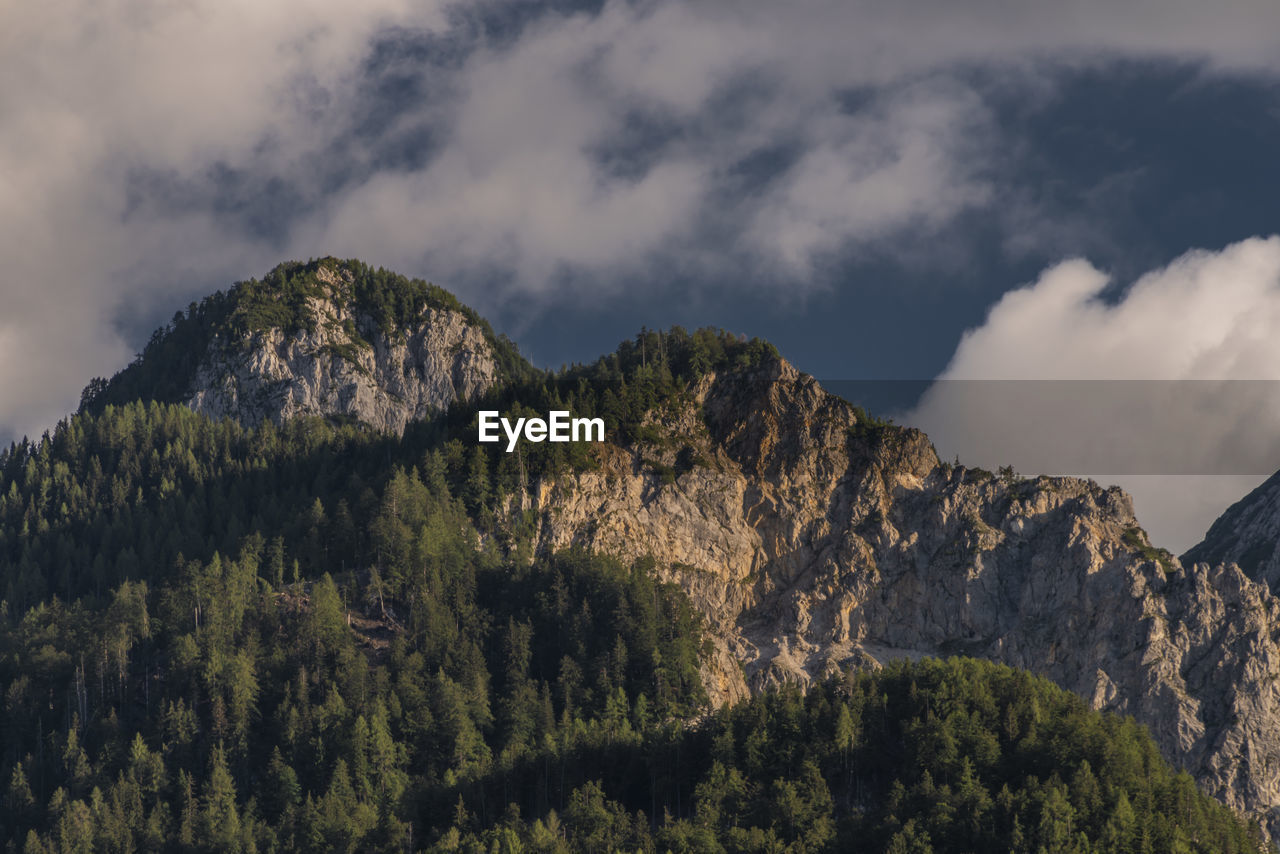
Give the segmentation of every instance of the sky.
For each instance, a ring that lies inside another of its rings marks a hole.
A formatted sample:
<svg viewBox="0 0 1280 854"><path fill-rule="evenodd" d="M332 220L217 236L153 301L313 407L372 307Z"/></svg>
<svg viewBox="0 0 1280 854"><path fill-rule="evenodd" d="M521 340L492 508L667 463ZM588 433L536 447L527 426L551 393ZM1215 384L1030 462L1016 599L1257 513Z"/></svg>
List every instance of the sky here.
<svg viewBox="0 0 1280 854"><path fill-rule="evenodd" d="M0 440L39 434L75 408L85 383L127 365L155 328L193 300L290 259L347 256L438 283L478 309L544 368L593 358L642 328L711 325L770 339L792 363L826 382L903 380L919 394L883 405L900 421L926 427L943 455L991 467L1091 475L1134 491L1139 516L1157 543L1179 552L1194 543L1222 509L1280 466L1280 410L1269 383L1280 378L1280 163L1280 5L1270 0L1074 0L1049 4L1002 0L848 0L784 4L737 0L591 2L227 0L55 0L0 5Z"/></svg>

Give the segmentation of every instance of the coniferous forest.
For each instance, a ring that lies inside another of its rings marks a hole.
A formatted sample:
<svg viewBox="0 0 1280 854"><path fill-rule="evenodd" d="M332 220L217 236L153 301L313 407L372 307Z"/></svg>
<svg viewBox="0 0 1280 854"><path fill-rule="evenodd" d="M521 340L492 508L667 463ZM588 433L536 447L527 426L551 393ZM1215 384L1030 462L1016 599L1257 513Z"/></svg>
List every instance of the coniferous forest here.
<svg viewBox="0 0 1280 854"><path fill-rule="evenodd" d="M90 387L81 411L39 441L23 441L0 455L0 841L12 852L526 851L1249 852L1260 850L1260 834L1161 759L1145 729L1126 718L1093 712L1079 699L1028 673L972 660L900 662L875 672L851 672L810 689L772 689L734 707L711 709L699 673L706 650L701 618L677 586L658 582L651 559L625 565L604 555L535 552L530 519L502 510L523 477L594 465L589 451L542 444L519 459L473 443L475 406L456 408L395 438L312 417L253 429L200 416L145 387L153 362L141 357L121 383ZM595 364L544 374L507 351L506 377L488 403L509 412L563 408L605 416L618 441L642 436L644 413L681 394L705 372L744 369L776 356L768 345L716 332L644 333ZM194 306L171 325L286 323L249 299L264 287L304 287L285 277ZM365 269L364 297L391 322L441 295ZM160 334L147 345L186 372L192 361L174 342L205 340L191 328L187 337Z"/></svg>

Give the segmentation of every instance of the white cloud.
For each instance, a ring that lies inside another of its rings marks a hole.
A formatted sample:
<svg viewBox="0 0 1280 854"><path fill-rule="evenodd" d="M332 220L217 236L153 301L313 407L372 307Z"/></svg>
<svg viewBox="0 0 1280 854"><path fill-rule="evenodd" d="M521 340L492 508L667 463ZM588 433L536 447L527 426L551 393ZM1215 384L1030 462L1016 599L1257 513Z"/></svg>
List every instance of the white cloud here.
<svg viewBox="0 0 1280 854"><path fill-rule="evenodd" d="M536 293L563 286L564 268L588 272L594 289L624 286L625 274L661 256L663 265L678 265L703 249L686 241L704 217L739 221L736 247L721 262L736 273L746 261L779 273L788 288L814 287L810 266L816 256L908 227L933 226L990 197L990 186L978 174L988 165L982 142L992 137L988 114L975 92L952 80L914 78L881 88L864 108L851 114L839 108L838 91L864 82L860 72L833 61L817 81L791 72L805 46L780 40L771 20L748 14L707 15L694 7L668 3L636 9L616 2L597 16L580 15L537 26L510 48L477 51L460 74L461 101L453 115L446 150L411 174L380 174L333 203L333 212L302 243L377 248L380 258L411 267L429 264L436 278L446 280L492 266L517 271L511 288ZM627 116L641 112L683 127L699 127L729 88L756 74L758 90L738 94L752 105L720 133L687 132L670 144L657 162L638 176L611 176L592 153L601 146L628 136ZM774 188L712 207L726 172L759 149L778 144L798 145L802 154Z"/></svg>
<svg viewBox="0 0 1280 854"><path fill-rule="evenodd" d="M556 273L566 265L593 270L617 268L641 259L672 234L686 228L707 188L707 166L680 155L663 161L636 180L604 176L588 150L617 128L611 78L593 75L589 66L619 37L620 17L631 15L618 7L599 18L579 17L540 27L509 50L476 52L460 75L463 96L452 118L446 147L426 167L408 174L377 174L333 203L333 210L315 231L303 231L300 243L340 247L340 254L370 254L386 264L418 268L428 255L435 279L447 280L494 267L518 272L515 288L536 292L554 287Z"/></svg>
<svg viewBox="0 0 1280 854"><path fill-rule="evenodd" d="M955 379L1280 379L1280 339L1273 334L1280 317L1280 237L1243 240L1218 252L1193 251L1139 278L1114 305L1100 298L1109 278L1083 260L1066 261L1044 272L1036 284L1007 293L992 308L983 326L965 333L943 377Z"/></svg>
<svg viewBox="0 0 1280 854"><path fill-rule="evenodd" d="M919 233L949 221L965 208L987 202L993 190L977 173L987 162L978 145L996 138L986 109L974 93L957 85L917 85L895 92L863 113L832 115L814 123L809 150L783 180L780 187L760 201L748 232L750 244L768 261L775 259L794 277L808 277L813 259L824 253L836 251L849 242L884 237L909 225Z"/></svg>
<svg viewBox="0 0 1280 854"><path fill-rule="evenodd" d="M1280 323L1280 237L1248 239L1215 252L1193 251L1139 278L1113 302L1102 298L1109 278L1083 260L1066 261L1045 271L1034 284L1005 294L991 309L983 325L965 333L949 365L907 418L930 433L942 454L992 467L1009 463L1024 473L1091 474L1134 488L1139 514L1158 542L1182 550L1196 542L1225 504L1222 495L1237 498L1280 465L1280 339L1273 333Z"/></svg>

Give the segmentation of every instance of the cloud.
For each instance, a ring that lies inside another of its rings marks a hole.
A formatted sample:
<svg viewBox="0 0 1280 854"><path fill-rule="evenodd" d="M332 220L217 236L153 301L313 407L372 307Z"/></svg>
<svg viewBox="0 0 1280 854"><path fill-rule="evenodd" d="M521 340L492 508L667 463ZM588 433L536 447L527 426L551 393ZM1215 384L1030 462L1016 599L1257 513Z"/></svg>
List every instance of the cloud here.
<svg viewBox="0 0 1280 854"><path fill-rule="evenodd" d="M1118 301L1110 304L1101 297L1109 277L1083 260L1068 260L1045 271L1035 284L1006 293L992 308L984 325L964 335L943 377L995 379L1280 379L1280 341L1273 333L1280 316L1280 237L1246 239L1217 252L1199 250L1186 253L1162 269L1147 273L1132 284Z"/></svg>
<svg viewBox="0 0 1280 854"><path fill-rule="evenodd" d="M621 10L598 17L579 16L540 26L509 49L477 50L460 73L461 99L454 109L442 150L421 170L378 173L332 200L330 213L304 232L299 242L337 247L342 254L370 253L386 263L418 268L428 264L437 279L450 280L500 271L518 271L512 287L536 292L550 288L564 266L608 270L643 256L687 224L705 188L705 169L687 157L672 156L631 178L606 176L588 149L605 138L619 120L610 84L593 65L605 67L611 38L616 38Z"/></svg>
<svg viewBox="0 0 1280 854"><path fill-rule="evenodd" d="M299 245L373 246L388 263L424 270L445 281L504 279L509 291L540 294L586 285L594 296L641 281L658 266L695 270L705 280L801 289L826 287L816 264L847 251L892 252L891 238L904 234L917 241L969 211L986 208L1001 191L1001 161L1010 154L982 94L956 70L976 66L1002 67L1034 90L1058 63L1086 63L1133 56L1171 57L1235 71L1267 68L1267 40L1245 21L1280 23L1280 15L1261 8L1231 22L1187 4L1152 30L1147 2L1120 9L1101 3L1031 13L1000 1L962 8L938 3L809 3L799 9L761 3L611 2L599 12L548 16L530 25L514 43L474 51L459 72L447 136L435 158L409 173L383 172L336 195ZM618 176L597 155L633 136L653 138L649 159ZM774 154L768 181L743 186L742 171ZM1023 224L1036 215L1021 198Z"/></svg>
<svg viewBox="0 0 1280 854"><path fill-rule="evenodd" d="M0 325L0 426L36 434L74 406L84 381L120 367L146 326L188 300L289 257L352 254L482 295L492 303L565 293L602 298L675 270L718 287L830 288L823 259L846 252L891 251L896 237L930 232L967 213L991 211L1002 193L1000 134L981 91L957 70L977 66L1019 70L995 76L1030 86L1061 65L1129 56L1164 57L1238 72L1272 73L1280 62L1270 44L1280 13L1273 3L1240 3L1230 8L1151 0L1026 6L1009 2L817 2L788 6L755 2L546 3L277 0L271 3L54 0L11 8L0 31L0 257L5 258Z"/></svg>
<svg viewBox="0 0 1280 854"><path fill-rule="evenodd" d="M928 431L942 454L988 466L1010 464L1022 472L1093 475L1134 489L1139 513L1158 541L1181 551L1195 542L1225 505L1223 495L1237 498L1280 466L1280 340L1273 334L1280 320L1280 236L1244 240L1216 252L1194 251L1140 277L1114 299L1105 299L1110 278L1084 260L1065 261L1043 272L1034 284L1006 293L991 309L982 325L965 333L949 365L906 419Z"/></svg>
<svg viewBox="0 0 1280 854"><path fill-rule="evenodd" d="M708 20L681 6L663 6L647 15L616 3L597 16L580 15L536 27L513 47L475 52L460 73L464 93L441 151L426 166L408 173L378 173L333 201L331 213L303 243L374 248L378 256L413 267L428 266L439 279L458 280L494 269L518 271L510 286L537 293L564 287L566 270L586 274L596 297L610 280L617 289L655 258L676 265L706 244L705 222L735 222L742 249L726 256L724 267L739 275L748 260L783 272L792 287L810 286L811 259L849 244L948 219L964 206L983 202L988 191L970 161L981 160L975 143L987 117L976 94L951 81L919 81L888 88L855 113L845 112L833 96L839 77L812 91L795 88L782 67L761 65L768 53L766 30ZM764 148L790 145L801 153L758 193L733 193L737 165ZM599 153L655 126L660 154L617 175ZM743 92L743 77L764 91Z"/></svg>
<svg viewBox="0 0 1280 854"><path fill-rule="evenodd" d="M966 208L981 206L991 198L994 189L980 173L988 164L980 145L996 138L987 111L975 93L963 87L936 82L905 87L851 115L838 113L815 123L809 148L773 189L758 200L747 233L749 242L766 262L773 260L794 278L809 278L815 258L838 251L852 242L865 243L909 226L919 235L949 221Z"/></svg>

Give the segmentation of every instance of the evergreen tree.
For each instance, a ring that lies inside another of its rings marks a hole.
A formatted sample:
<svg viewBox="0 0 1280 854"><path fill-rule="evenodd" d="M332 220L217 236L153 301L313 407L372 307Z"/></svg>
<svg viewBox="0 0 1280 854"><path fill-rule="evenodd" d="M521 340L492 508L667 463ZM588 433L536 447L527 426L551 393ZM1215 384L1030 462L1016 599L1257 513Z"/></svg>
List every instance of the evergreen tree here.
<svg viewBox="0 0 1280 854"><path fill-rule="evenodd" d="M210 758L210 769L203 793L199 817L199 833L207 850L222 852L237 852L242 850L241 822L236 800L236 787L227 766L223 749L219 743L214 749Z"/></svg>

